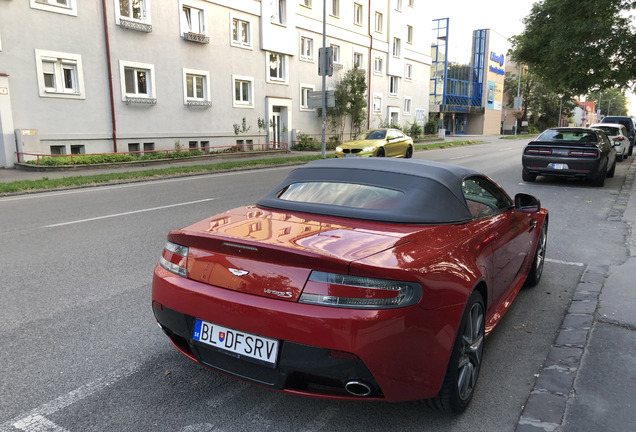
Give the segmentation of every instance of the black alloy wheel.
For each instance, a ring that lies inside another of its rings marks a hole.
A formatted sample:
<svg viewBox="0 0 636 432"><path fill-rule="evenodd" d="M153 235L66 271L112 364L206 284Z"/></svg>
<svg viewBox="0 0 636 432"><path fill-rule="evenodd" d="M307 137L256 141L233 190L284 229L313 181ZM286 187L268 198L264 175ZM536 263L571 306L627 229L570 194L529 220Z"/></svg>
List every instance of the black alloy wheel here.
<svg viewBox="0 0 636 432"><path fill-rule="evenodd" d="M405 153L405 158L411 158L413 154L413 147L409 145Z"/></svg>
<svg viewBox="0 0 636 432"><path fill-rule="evenodd" d="M384 148L380 147L377 151L376 157L385 157L385 153Z"/></svg>

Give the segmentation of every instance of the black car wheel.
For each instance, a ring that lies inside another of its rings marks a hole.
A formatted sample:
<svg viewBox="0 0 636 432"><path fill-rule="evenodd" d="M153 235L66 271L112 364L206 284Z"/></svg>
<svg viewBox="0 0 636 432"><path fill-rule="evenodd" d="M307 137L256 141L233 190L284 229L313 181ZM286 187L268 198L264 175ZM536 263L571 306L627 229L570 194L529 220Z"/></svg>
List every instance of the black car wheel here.
<svg viewBox="0 0 636 432"><path fill-rule="evenodd" d="M610 178L614 177L615 173L616 165L616 161L615 161L612 166L610 170L607 173L607 177Z"/></svg>
<svg viewBox="0 0 636 432"><path fill-rule="evenodd" d="M376 155L378 157L385 157L385 152L383 148L379 148Z"/></svg>
<svg viewBox="0 0 636 432"><path fill-rule="evenodd" d="M537 285L541 278L544 266L547 243L547 236L548 222L546 218L544 222L539 235L533 263L525 283L526 286L531 287Z"/></svg>
<svg viewBox="0 0 636 432"><path fill-rule="evenodd" d="M405 158L411 158L413 154L413 147L409 145L405 153Z"/></svg>
<svg viewBox="0 0 636 432"><path fill-rule="evenodd" d="M599 174L593 181L594 186L603 187L607 176L607 165L605 165Z"/></svg>
<svg viewBox="0 0 636 432"><path fill-rule="evenodd" d="M525 168L523 169L522 170L522 180L526 182L534 182L536 179L537 175L535 174L529 173Z"/></svg>
<svg viewBox="0 0 636 432"><path fill-rule="evenodd" d="M477 291L473 291L467 301L444 380L440 392L435 398L428 401L428 405L438 410L447 412L460 413L465 410L473 396L481 366L485 333L485 309L482 295Z"/></svg>

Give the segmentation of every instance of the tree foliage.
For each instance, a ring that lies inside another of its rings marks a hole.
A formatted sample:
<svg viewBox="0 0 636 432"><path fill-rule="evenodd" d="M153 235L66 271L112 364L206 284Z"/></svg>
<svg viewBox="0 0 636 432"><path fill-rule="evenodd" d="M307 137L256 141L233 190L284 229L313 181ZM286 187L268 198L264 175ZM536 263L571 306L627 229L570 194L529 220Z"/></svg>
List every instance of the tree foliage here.
<svg viewBox="0 0 636 432"><path fill-rule="evenodd" d="M596 110L600 110L602 116L612 115L613 116L627 116L628 114L626 96L620 89L614 88L603 90L593 91L588 94L586 100L595 102Z"/></svg>
<svg viewBox="0 0 636 432"><path fill-rule="evenodd" d="M526 28L522 34L514 37L512 55L514 62L527 65L554 91L559 93L586 94L591 90L615 87L627 87L636 75L636 36L630 24L629 14L636 5L636 1L628 0L546 0L534 3L531 13L524 20Z"/></svg>
<svg viewBox="0 0 636 432"><path fill-rule="evenodd" d="M366 111L367 105L366 92L367 88L365 74L360 70L356 68L347 71L342 78L337 81L334 88L335 106L327 108L326 114L327 128L341 140L347 120L349 120L351 132L355 135L360 131L366 119ZM321 109L317 109L318 115L322 115Z"/></svg>

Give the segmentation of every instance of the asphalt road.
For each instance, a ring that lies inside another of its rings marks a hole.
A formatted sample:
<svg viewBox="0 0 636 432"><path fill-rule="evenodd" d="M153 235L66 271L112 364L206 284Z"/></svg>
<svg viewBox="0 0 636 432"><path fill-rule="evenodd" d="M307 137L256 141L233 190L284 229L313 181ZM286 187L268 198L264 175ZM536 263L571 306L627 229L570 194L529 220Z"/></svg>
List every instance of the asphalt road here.
<svg viewBox="0 0 636 432"><path fill-rule="evenodd" d="M393 430L469 431L513 431L586 265L614 264L625 260L624 230L606 222L607 213L624 179L626 164L601 189L582 182L542 180L529 184L521 182L520 154L525 141L491 140L485 144L416 153L414 157L455 163L482 170L512 194L526 192L538 196L551 213L546 267L542 282L535 288L522 290L504 319L486 341L484 364L474 401L462 417L444 416L417 403L339 402L298 397L268 391L218 375L189 361L175 350L156 324L150 308L150 287L153 268L161 252L167 232L229 208L250 203L277 184L292 168L274 168L0 198L0 273L3 312L0 316L0 365L0 431L30 430L45 431L346 431Z"/></svg>

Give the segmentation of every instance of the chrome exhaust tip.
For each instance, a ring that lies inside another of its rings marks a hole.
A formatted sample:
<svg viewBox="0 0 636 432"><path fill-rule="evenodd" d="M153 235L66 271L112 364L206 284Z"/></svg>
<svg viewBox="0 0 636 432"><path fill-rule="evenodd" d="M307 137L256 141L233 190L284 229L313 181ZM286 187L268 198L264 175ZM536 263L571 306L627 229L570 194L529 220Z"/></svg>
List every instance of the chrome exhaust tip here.
<svg viewBox="0 0 636 432"><path fill-rule="evenodd" d="M372 389L369 385L364 382L355 380L350 380L345 385L345 389L349 394L360 397L364 397L368 396L372 393Z"/></svg>

